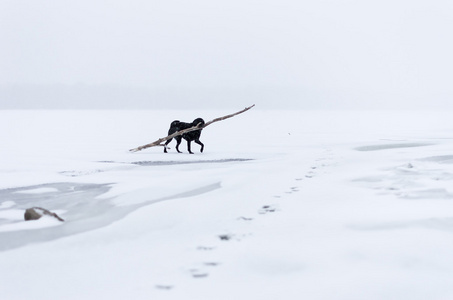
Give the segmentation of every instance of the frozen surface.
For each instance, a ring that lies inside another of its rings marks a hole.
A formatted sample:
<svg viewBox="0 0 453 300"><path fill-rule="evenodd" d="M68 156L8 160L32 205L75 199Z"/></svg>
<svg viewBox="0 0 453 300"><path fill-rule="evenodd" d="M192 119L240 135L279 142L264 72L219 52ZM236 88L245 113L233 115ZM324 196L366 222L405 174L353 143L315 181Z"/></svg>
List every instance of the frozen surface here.
<svg viewBox="0 0 453 300"><path fill-rule="evenodd" d="M193 145L194 155L187 154L185 142L180 147L185 153L179 154L173 149L165 155L161 146L130 154L127 150L163 137L171 121L177 119L189 121L201 115L207 121L231 111L0 111L2 148L0 154L0 294L2 299L49 299L49 293L69 299L424 299L453 299L453 188L453 112L342 112L264 111L255 109L240 116L214 124L202 132L205 152L200 155L198 145ZM49 209L65 219L64 223L48 218L26 222L22 220L25 209L34 206Z"/></svg>

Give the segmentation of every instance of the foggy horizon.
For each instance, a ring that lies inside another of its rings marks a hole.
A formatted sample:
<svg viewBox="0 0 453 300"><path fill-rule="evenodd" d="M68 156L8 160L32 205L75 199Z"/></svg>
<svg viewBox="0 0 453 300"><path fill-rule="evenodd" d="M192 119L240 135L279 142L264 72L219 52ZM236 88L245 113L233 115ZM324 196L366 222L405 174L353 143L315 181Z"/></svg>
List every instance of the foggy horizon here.
<svg viewBox="0 0 453 300"><path fill-rule="evenodd" d="M453 65L453 43L449 37L453 22L453 3L445 0L424 1L388 0L373 3L354 0L312 2L289 0L276 2L251 0L214 3L206 0L197 0L190 3L178 0L165 2L84 0L75 2L21 0L0 2L0 37L3 41L0 50L0 109L31 109L44 108L67 109L117 109L232 108L256 104L258 108L275 109L453 109L453 88L451 84Z"/></svg>
<svg viewBox="0 0 453 300"><path fill-rule="evenodd" d="M441 110L453 108L449 98L441 98L435 103L425 103L415 98L411 105L407 105L403 102L395 102L390 94L386 99L384 94L372 94L354 95L324 90L305 90L301 88L264 87L227 87L211 88L171 87L149 88L135 88L118 85L102 85L98 86L81 84L71 85L57 84L53 85L14 85L6 87L0 87L0 95L9 101L0 101L0 109L229 109L240 108L255 104L257 109L295 109L318 110Z"/></svg>

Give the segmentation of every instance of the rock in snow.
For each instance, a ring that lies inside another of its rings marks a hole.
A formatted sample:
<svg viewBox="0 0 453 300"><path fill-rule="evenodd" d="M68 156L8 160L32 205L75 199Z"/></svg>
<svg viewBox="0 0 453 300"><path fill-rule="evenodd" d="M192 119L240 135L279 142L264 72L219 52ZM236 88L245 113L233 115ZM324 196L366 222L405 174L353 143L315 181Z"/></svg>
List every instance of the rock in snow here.
<svg viewBox="0 0 453 300"><path fill-rule="evenodd" d="M46 209L38 207L34 207L32 208L26 209L24 216L25 221L36 220L40 219L43 215L45 215L56 218L58 220L63 222L64 220L57 215L57 214L50 211Z"/></svg>

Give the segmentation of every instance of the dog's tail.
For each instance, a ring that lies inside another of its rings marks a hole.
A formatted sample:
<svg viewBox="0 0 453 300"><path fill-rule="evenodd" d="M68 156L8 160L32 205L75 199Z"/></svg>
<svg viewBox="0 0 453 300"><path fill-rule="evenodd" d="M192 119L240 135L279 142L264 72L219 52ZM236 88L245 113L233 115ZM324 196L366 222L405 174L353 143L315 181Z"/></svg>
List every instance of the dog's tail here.
<svg viewBox="0 0 453 300"><path fill-rule="evenodd" d="M180 121L178 120L176 120L172 122L169 129L168 134L169 135L170 135L180 130L179 125L180 125Z"/></svg>

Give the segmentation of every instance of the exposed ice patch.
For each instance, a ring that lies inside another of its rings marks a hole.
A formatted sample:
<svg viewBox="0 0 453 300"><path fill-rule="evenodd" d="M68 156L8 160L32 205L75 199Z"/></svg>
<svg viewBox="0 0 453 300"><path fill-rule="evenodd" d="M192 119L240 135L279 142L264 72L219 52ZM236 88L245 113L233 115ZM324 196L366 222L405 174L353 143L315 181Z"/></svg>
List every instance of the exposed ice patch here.
<svg viewBox="0 0 453 300"><path fill-rule="evenodd" d="M58 192L58 189L49 187L40 187L42 188L37 188L25 190L20 190L15 193L30 194L34 194L49 193Z"/></svg>
<svg viewBox="0 0 453 300"><path fill-rule="evenodd" d="M142 161L132 162L132 164L143 166L161 166L171 165L192 164L204 164L219 163L240 162L250 161L254 159L242 158L231 158L229 159L205 160L201 160L179 161Z"/></svg>
<svg viewBox="0 0 453 300"><path fill-rule="evenodd" d="M355 150L360 151L374 151L392 149L405 148L418 147L435 145L431 143L399 143L397 144L383 144L377 145L363 146L355 148Z"/></svg>
<svg viewBox="0 0 453 300"><path fill-rule="evenodd" d="M55 183L0 190L0 198L16 204L14 210L0 211L0 251L16 248L31 243L48 241L71 235L88 231L106 226L123 218L137 209L157 202L194 196L209 192L222 187L219 182L161 198L152 198L152 194L146 193L146 201L124 206L118 206L114 204L111 198L106 198L97 197L111 190L111 184ZM28 222L23 221L23 215L26 209L34 206L40 206L53 211L58 211L60 216L65 219L66 223L47 221L36 223L36 221ZM52 193L23 193L23 191L36 190L44 190L56 190ZM33 230L40 230L38 234ZM27 225L23 223L33 223Z"/></svg>
<svg viewBox="0 0 453 300"><path fill-rule="evenodd" d="M443 155L441 156L433 156L420 159L422 161L427 161L440 163L447 164L453 164L453 155Z"/></svg>
<svg viewBox="0 0 453 300"><path fill-rule="evenodd" d="M402 198L411 199L451 199L453 198L453 194L449 193L446 189L440 188L438 189L430 189L414 191L411 191L406 194L401 195Z"/></svg>
<svg viewBox="0 0 453 300"><path fill-rule="evenodd" d="M94 170L83 170L85 171L78 170L74 170L64 171L60 172L60 174L65 176L72 177L76 177L95 174L102 172L103 172L103 170L97 169Z"/></svg>
<svg viewBox="0 0 453 300"><path fill-rule="evenodd" d="M140 161L128 162L106 161L98 161L101 163L109 163L130 164L142 166L164 166L173 165L196 164L205 164L220 163L239 162L243 162L255 160L251 158L227 158L225 159L203 160L197 159L199 160L173 160L165 161L167 160L157 161Z"/></svg>

